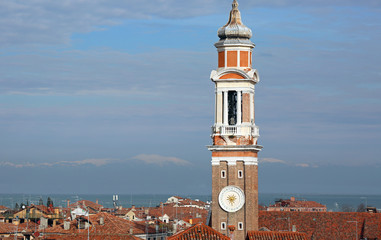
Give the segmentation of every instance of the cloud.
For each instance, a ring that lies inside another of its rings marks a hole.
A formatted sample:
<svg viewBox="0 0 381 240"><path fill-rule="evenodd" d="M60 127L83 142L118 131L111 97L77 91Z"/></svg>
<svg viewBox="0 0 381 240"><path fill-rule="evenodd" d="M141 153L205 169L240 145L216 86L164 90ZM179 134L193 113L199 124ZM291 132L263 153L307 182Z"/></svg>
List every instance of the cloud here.
<svg viewBox="0 0 381 240"><path fill-rule="evenodd" d="M79 166L88 165L92 165L98 167L104 166L116 162L126 162L130 160L122 160L106 158L102 159L87 159L75 161L62 161L52 162L32 163L28 162L22 163L13 163L8 161L0 162L0 167L24 168L46 167L63 166L75 167ZM149 155L150 154L141 154L131 158L133 159L141 161L147 164L155 164L161 166L165 164L173 164L183 166L192 164L185 160L179 158L173 157L162 156L153 154Z"/></svg>
<svg viewBox="0 0 381 240"><path fill-rule="evenodd" d="M61 1L39 0L29 0L27 1L0 1L0 46L15 46L25 44L70 44L73 33L86 33L94 31L102 31L109 26L120 24L130 19L147 19L158 18L171 19L188 18L218 13L223 13L228 14L229 9L232 1L226 0L222 2L218 0L200 0L186 1L164 0L142 0L138 1L128 0L112 0L108 1L98 0L65 0ZM378 7L381 5L379 0L368 1L349 0L321 0L317 1L291 0L287 1L283 0L277 0L245 1L240 1L241 9L260 7L304 7L353 6Z"/></svg>
<svg viewBox="0 0 381 240"><path fill-rule="evenodd" d="M26 1L0 1L0 30L2 33L0 37L0 46L27 44L68 44L73 33L86 33L94 31L102 31L107 26L119 24L128 19L149 19L154 17L167 18L183 18L193 16L197 16L215 12L215 6L216 0L212 1L197 0L191 1L173 1L152 0L128 1L115 0L111 1L95 0L65 0L61 1L39 0L30 0Z"/></svg>
<svg viewBox="0 0 381 240"><path fill-rule="evenodd" d="M260 158L259 161L261 163L268 163L281 164L291 166L306 168L313 167L311 168L316 168L319 166L315 164L305 163L292 163L284 160L272 158Z"/></svg>
<svg viewBox="0 0 381 240"><path fill-rule="evenodd" d="M259 161L261 163L277 163L286 164L286 161L278 159L272 158L260 158Z"/></svg>
<svg viewBox="0 0 381 240"><path fill-rule="evenodd" d="M5 167L22 168L31 168L36 166L36 164L30 163L29 162L25 163L20 163L4 162L0 162L0 166Z"/></svg>
<svg viewBox="0 0 381 240"><path fill-rule="evenodd" d="M310 167L310 164L304 163L298 163L300 164L296 164L295 166L300 167L307 168L305 167Z"/></svg>
<svg viewBox="0 0 381 240"><path fill-rule="evenodd" d="M147 164L154 164L162 166L162 165L167 164L172 164L184 166L186 165L190 165L191 163L185 160L179 158L173 157L162 156L153 154L149 155L150 154L141 154L134 157L132 158L138 160L139 160Z"/></svg>
<svg viewBox="0 0 381 240"><path fill-rule="evenodd" d="M297 167L308 168L316 168L319 166L315 164L305 163L299 163L294 165Z"/></svg>
<svg viewBox="0 0 381 240"><path fill-rule="evenodd" d="M50 96L55 95L77 95L81 96L88 95L129 96L152 97L159 95L174 95L180 88L196 90L200 84L209 84L208 81L190 84L193 79L201 77L201 73L194 73L190 64L195 63L194 67L201 67L211 63L207 60L214 56L200 52L181 50L172 50L168 49L158 50L148 53L131 54L114 50L106 49L65 51L49 50L44 51L37 49L33 51L24 48L20 53L13 55L5 55L0 57L0 70L3 74L0 79L0 94L25 95L33 96L40 95ZM175 66L168 61L163 61L163 55L168 59L178 59ZM178 81L178 76L184 73L188 72L182 81ZM147 66L156 77L147 74Z"/></svg>
<svg viewBox="0 0 381 240"><path fill-rule="evenodd" d="M64 161L57 163L60 164L72 166L78 166L88 164L90 164L98 167L106 165L117 160L113 159L84 159L86 160L72 161Z"/></svg>
<svg viewBox="0 0 381 240"><path fill-rule="evenodd" d="M33 163L28 163L30 162L22 163L14 163L6 161L7 162L0 162L0 166L18 168L26 168L43 167L64 166L73 166L71 167L86 165L86 164L93 165L97 167L103 166L111 163L112 162L118 161L119 160L111 159L83 159L85 160L71 161L63 161L53 162Z"/></svg>
<svg viewBox="0 0 381 240"><path fill-rule="evenodd" d="M380 7L381 3L377 0L362 1L354 0L311 0L307 1L301 0L262 0L254 1L244 0L240 0L239 3L246 6L265 7L292 7L296 6L307 7L318 7L322 6L326 7L337 6L353 6L374 7Z"/></svg>

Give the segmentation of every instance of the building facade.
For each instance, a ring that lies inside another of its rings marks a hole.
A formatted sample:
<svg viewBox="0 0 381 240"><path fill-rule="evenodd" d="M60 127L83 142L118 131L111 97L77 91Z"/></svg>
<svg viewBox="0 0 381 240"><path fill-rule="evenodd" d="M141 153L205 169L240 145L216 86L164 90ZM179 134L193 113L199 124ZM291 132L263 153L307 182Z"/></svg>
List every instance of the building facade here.
<svg viewBox="0 0 381 240"><path fill-rule="evenodd" d="M271 205L267 208L267 211L289 211L308 212L326 212L328 208L324 205L314 201L298 200L294 197L289 198L291 199L281 199L275 202L275 204Z"/></svg>
<svg viewBox="0 0 381 240"><path fill-rule="evenodd" d="M255 86L259 81L259 75L252 65L253 50L255 46L250 40L252 36L251 30L242 23L237 1L234 0L228 23L218 30L219 41L215 44L218 54L218 69L212 71L210 76L215 85L215 120L212 130L213 145L207 147L212 153L212 227L224 235L232 237L237 240L245 239L248 231L258 230L258 153L262 147L258 145L259 129L255 122L255 103L254 105Z"/></svg>

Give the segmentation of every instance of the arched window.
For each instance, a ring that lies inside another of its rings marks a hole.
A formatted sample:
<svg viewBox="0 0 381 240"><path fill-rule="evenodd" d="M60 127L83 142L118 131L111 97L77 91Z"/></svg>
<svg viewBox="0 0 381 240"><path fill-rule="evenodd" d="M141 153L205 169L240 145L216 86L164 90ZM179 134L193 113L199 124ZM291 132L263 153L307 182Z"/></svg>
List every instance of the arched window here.
<svg viewBox="0 0 381 240"><path fill-rule="evenodd" d="M237 91L228 91L228 124L231 125L236 125L237 123Z"/></svg>

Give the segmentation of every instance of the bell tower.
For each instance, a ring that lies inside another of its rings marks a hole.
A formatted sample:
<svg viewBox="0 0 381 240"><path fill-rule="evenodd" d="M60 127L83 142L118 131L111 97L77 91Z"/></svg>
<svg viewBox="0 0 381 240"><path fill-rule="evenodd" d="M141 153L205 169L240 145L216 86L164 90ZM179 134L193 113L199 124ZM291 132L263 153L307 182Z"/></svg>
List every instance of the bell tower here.
<svg viewBox="0 0 381 240"><path fill-rule="evenodd" d="M252 53L255 46L250 40L252 36L251 30L242 23L240 11L238 9L238 2L234 0L228 23L218 30L219 41L215 44L218 54L218 69L212 71L210 77L215 85L215 120L212 130L213 145L207 147L212 153L212 227L218 231L237 240L245 240L248 231L258 230L258 153L263 147L256 144L259 136L259 128L255 124L254 104L255 86L259 81L259 76L257 72L252 66Z"/></svg>

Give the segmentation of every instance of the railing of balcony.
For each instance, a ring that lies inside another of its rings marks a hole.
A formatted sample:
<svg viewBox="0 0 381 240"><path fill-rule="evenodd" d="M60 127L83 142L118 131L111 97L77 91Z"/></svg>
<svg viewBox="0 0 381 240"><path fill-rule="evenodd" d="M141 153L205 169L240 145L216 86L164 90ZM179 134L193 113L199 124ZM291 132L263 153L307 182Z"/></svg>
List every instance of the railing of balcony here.
<svg viewBox="0 0 381 240"><path fill-rule="evenodd" d="M255 125L245 126L234 126L228 125L226 126L213 126L212 129L212 135L226 135L230 136L237 135L250 135L254 137L258 137L259 135L259 127Z"/></svg>

